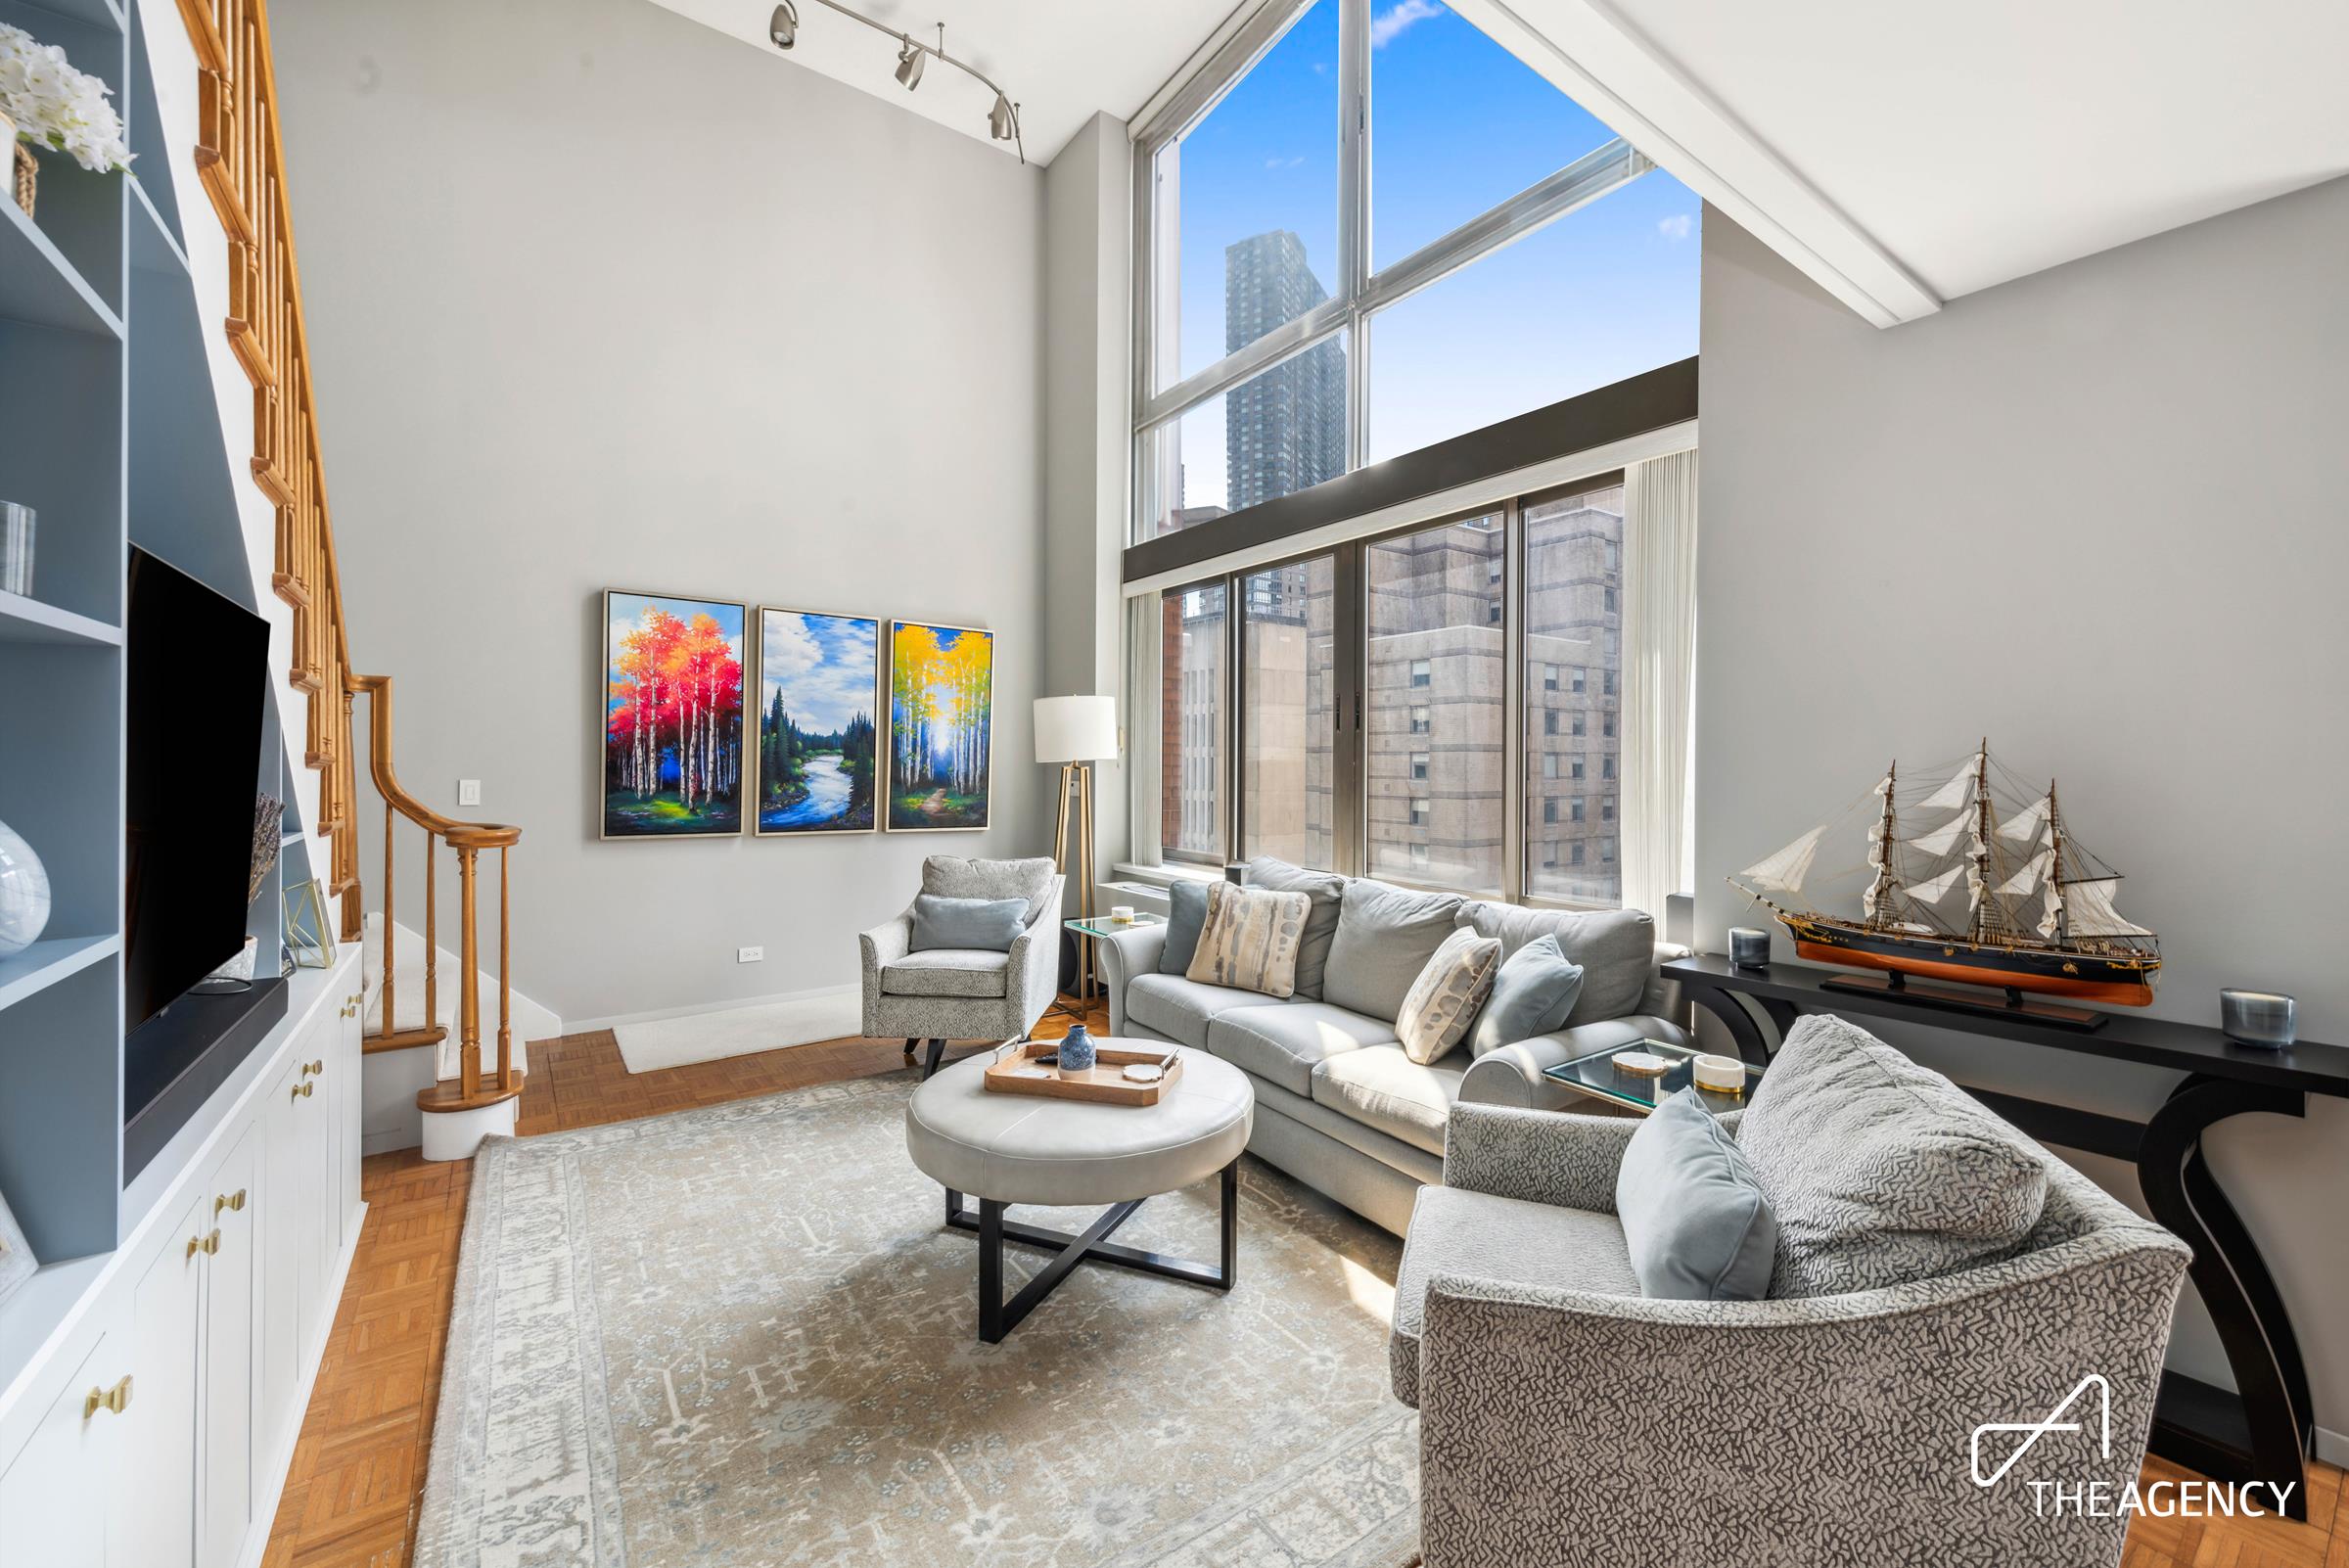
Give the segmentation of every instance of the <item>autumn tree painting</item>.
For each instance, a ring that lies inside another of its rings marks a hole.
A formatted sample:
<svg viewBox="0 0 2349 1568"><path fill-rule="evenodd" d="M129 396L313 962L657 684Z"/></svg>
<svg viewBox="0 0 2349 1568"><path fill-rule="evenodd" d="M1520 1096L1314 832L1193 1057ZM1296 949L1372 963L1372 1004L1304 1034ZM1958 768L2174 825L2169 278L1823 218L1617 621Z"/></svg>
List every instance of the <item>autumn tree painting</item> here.
<svg viewBox="0 0 2349 1568"><path fill-rule="evenodd" d="M606 673L603 834L606 838L719 835L739 833L744 763L744 605L616 592L606 594Z"/></svg>
<svg viewBox="0 0 2349 1568"><path fill-rule="evenodd" d="M891 830L972 829L989 826L991 733L992 632L981 629L893 622L891 670L890 802L887 825Z"/></svg>
<svg viewBox="0 0 2349 1568"><path fill-rule="evenodd" d="M756 830L761 834L798 834L874 829L879 745L874 719L880 658L879 623L872 619L760 608L760 685Z"/></svg>

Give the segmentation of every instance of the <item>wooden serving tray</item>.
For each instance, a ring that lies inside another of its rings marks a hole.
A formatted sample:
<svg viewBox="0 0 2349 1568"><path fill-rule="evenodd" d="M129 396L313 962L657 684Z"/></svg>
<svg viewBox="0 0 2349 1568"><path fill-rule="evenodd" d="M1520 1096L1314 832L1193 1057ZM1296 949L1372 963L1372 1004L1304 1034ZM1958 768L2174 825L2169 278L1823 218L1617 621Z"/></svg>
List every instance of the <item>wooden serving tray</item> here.
<svg viewBox="0 0 2349 1568"><path fill-rule="evenodd" d="M1183 1067L1179 1055L1160 1081L1143 1084L1123 1079L1121 1069L1128 1064L1160 1062L1175 1049L1144 1050L1097 1044L1095 1067L1073 1075L1046 1068L1044 1078L1016 1076L1035 1057L1057 1052L1059 1040L1031 1040L987 1066L982 1080L986 1090L1130 1106L1156 1105L1164 1089L1179 1082Z"/></svg>

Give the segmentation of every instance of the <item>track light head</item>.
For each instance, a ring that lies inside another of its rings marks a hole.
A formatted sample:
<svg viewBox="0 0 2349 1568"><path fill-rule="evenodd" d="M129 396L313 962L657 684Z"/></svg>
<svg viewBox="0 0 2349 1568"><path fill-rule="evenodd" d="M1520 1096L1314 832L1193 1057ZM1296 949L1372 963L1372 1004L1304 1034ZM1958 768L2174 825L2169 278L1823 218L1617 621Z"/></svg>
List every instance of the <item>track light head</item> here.
<svg viewBox="0 0 2349 1568"><path fill-rule="evenodd" d="M770 18L769 35L777 49L787 51L793 48L799 24L799 17L793 0L783 0L773 8Z"/></svg>
<svg viewBox="0 0 2349 1568"><path fill-rule="evenodd" d="M991 138L998 141L1014 139L1018 131L1017 106L1011 103L1005 94L998 92L989 119Z"/></svg>
<svg viewBox="0 0 2349 1568"><path fill-rule="evenodd" d="M896 79L909 91L916 89L921 80L927 58L925 50L907 37L902 39L902 45L895 71Z"/></svg>

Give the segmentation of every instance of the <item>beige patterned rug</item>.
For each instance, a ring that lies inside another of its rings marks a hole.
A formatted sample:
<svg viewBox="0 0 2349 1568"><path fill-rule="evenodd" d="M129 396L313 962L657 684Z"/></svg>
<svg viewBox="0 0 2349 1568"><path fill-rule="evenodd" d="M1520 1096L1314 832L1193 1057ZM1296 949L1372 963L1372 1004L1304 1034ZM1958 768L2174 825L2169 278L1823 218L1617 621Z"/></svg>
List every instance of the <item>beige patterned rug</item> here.
<svg viewBox="0 0 2349 1568"><path fill-rule="evenodd" d="M1384 1343L1399 1243L1252 1160L1244 1168L1238 1281L1230 1295L1085 1264L998 1347L976 1340L976 1237L943 1224L943 1193L907 1162L901 1133L909 1072L603 1128L484 1145L476 1164L415 1567L758 1568L984 1564L993 1568L1397 1568L1416 1554L1416 1424L1388 1391ZM1120 1232L1120 1241L1212 1260L1217 1234L1212 1183L1148 1203ZM1047 1255L1007 1248L1007 1292ZM1014 1211L1065 1230L1077 1213Z"/></svg>

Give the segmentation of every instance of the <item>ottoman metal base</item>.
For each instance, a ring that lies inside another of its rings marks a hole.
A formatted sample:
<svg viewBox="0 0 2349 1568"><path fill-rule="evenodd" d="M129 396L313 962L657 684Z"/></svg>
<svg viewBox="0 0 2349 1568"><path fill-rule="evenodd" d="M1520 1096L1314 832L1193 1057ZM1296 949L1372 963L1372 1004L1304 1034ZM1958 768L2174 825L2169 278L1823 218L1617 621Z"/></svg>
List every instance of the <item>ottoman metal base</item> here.
<svg viewBox="0 0 2349 1568"><path fill-rule="evenodd" d="M979 1239L979 1336L990 1345L1002 1341L1081 1262L1098 1262L1228 1292L1234 1285L1238 1206L1238 1160L1221 1171L1221 1260L1217 1267L1109 1242L1107 1238L1147 1201L1141 1198L1111 1206L1080 1235L1006 1221L1004 1202L981 1198L976 1214L964 1207L962 1192L945 1190L945 1219L949 1225L977 1232ZM1007 1303L1003 1298L1002 1246L1007 1241L1048 1249L1059 1254Z"/></svg>

